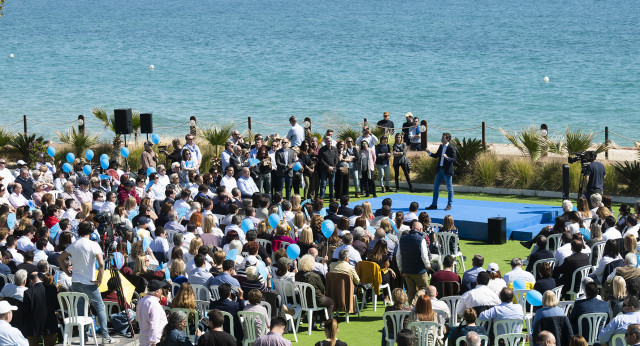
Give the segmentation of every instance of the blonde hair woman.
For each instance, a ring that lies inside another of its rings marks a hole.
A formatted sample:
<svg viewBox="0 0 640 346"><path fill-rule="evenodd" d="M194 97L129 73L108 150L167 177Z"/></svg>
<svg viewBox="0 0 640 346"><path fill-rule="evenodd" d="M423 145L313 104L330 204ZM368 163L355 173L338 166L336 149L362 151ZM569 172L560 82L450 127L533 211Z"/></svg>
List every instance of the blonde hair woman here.
<svg viewBox="0 0 640 346"><path fill-rule="evenodd" d="M195 326L198 321L195 321L196 304L196 300L195 293L192 286L187 282L183 282L180 286L179 290L171 302L171 308L183 308L191 310L188 317L189 322L188 323L189 326L193 326L195 332ZM202 312L198 314L202 317Z"/></svg>
<svg viewBox="0 0 640 346"><path fill-rule="evenodd" d="M296 194L291 197L292 211L295 212L299 212L302 210L301 205L301 196L297 194Z"/></svg>
<svg viewBox="0 0 640 346"><path fill-rule="evenodd" d="M128 214L131 210L136 209L137 205L136 200L134 197L129 197L125 200L124 207L124 208L127 213Z"/></svg>
<svg viewBox="0 0 640 346"><path fill-rule="evenodd" d="M366 201L362 203L363 212L362 214L367 220L371 221L374 217L374 215L372 211L372 207L370 203Z"/></svg>
<svg viewBox="0 0 640 346"><path fill-rule="evenodd" d="M215 217L211 214L207 214L204 219L203 230L202 228L203 234L200 236L202 240L204 245L220 247L222 238L224 237L224 233L220 229L216 227L215 221Z"/></svg>
<svg viewBox="0 0 640 346"><path fill-rule="evenodd" d="M608 301L611 305L612 317L614 317L621 313L622 313L622 308L624 300L626 299L628 294L626 287L626 281L620 276L615 276L612 283L613 289L613 295L609 297Z"/></svg>
<svg viewBox="0 0 640 346"><path fill-rule="evenodd" d="M302 230L306 225L306 222L305 217L303 212L299 211L295 213L294 217L293 222L295 229L295 237L299 237L300 234Z"/></svg>
<svg viewBox="0 0 640 346"><path fill-rule="evenodd" d="M192 239L189 245L188 253L186 254L185 255L186 259L185 257L186 262L188 262L192 260L198 253L199 248L203 245L203 241L199 238L198 239L197 237Z"/></svg>
<svg viewBox="0 0 640 346"><path fill-rule="evenodd" d="M556 294L549 290L543 294L542 299L542 307L536 313L532 325L535 327L539 320L545 317L557 317L566 316L564 309L558 306L559 303Z"/></svg>

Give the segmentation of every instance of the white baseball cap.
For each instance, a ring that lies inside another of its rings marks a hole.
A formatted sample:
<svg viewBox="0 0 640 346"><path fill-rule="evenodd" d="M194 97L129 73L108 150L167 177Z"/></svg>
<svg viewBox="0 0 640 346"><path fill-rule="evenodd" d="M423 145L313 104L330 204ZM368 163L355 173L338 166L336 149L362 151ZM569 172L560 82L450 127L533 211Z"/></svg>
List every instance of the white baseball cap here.
<svg viewBox="0 0 640 346"><path fill-rule="evenodd" d="M4 314L10 311L15 311L19 309L15 306L11 305L6 301L2 300L4 301L0 301L0 314Z"/></svg>
<svg viewBox="0 0 640 346"><path fill-rule="evenodd" d="M493 262L489 264L488 267L487 271L490 272L495 272L499 271L499 267L497 263Z"/></svg>

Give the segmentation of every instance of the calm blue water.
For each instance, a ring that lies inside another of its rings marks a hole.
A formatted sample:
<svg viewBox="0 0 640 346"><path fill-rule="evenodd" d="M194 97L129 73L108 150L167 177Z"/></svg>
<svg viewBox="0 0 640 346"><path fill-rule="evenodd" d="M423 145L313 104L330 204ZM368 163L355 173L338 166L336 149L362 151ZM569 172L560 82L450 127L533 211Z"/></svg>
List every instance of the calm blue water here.
<svg viewBox="0 0 640 346"><path fill-rule="evenodd" d="M606 124L621 135L639 139L640 116L640 1L605 1L438 1L398 0L304 1L282 0L165 1L7 0L4 17L0 21L0 126L15 122L22 113L39 122L61 123L89 113L93 106L112 108L129 107L154 114L155 126L174 126L194 115L208 123L242 122L249 115L262 122L286 125L289 115L309 116L321 124L357 123L365 117L376 121L388 110L399 127L407 110L439 127L466 128L479 125L483 119L489 125L512 130L544 122L560 132L567 125L601 132ZM285 133L286 129L255 124L254 130ZM480 130L454 131L454 136L480 136ZM30 123L29 128L50 134L52 127ZM501 134L488 129L488 140L505 142ZM172 130L157 130L163 133L185 133L187 126ZM614 141L627 145L632 143L612 135Z"/></svg>

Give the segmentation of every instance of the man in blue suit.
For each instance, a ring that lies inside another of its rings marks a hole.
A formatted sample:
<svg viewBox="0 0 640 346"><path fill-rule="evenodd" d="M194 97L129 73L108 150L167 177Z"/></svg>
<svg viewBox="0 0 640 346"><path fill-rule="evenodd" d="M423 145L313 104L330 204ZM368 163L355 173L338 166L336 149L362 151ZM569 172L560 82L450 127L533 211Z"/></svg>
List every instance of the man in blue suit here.
<svg viewBox="0 0 640 346"><path fill-rule="evenodd" d="M610 309L609 303L608 303L597 298L598 292L597 284L593 282L590 282L585 285L585 292L586 298L581 300L576 300L569 318L571 323L574 334L578 335L578 320L581 315L589 313L609 313ZM588 332L588 322L583 319L583 335Z"/></svg>
<svg viewBox="0 0 640 346"><path fill-rule="evenodd" d="M456 151L453 145L450 144L451 137L451 133L442 133L441 144L435 154L431 152L427 149L427 154L432 157L438 159L437 170L435 178L432 204L425 209L430 210L437 209L437 203L438 201L440 185L444 179L448 192L448 203L445 210L450 210L451 208L453 197L453 193L452 178L454 174L454 165L456 162Z"/></svg>
<svg viewBox="0 0 640 346"><path fill-rule="evenodd" d="M242 326L237 313L244 310L245 304L243 297L243 291L239 288L236 289L237 301L232 300L232 292L231 285L225 283L219 286L218 289L220 299L216 301L211 302L210 306L210 310L215 309L229 313L233 316L234 324L234 331L230 331L230 323L225 320L224 327L224 332L233 333L237 340L241 340L243 337L243 333Z"/></svg>

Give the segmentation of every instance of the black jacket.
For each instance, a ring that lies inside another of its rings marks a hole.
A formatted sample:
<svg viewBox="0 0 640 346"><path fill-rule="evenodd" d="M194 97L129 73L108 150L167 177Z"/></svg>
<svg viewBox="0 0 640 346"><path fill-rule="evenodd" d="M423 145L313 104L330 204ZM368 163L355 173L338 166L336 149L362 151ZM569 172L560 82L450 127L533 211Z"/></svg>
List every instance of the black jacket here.
<svg viewBox="0 0 640 346"><path fill-rule="evenodd" d="M449 143L446 150L445 154L447 155L443 162L443 168L446 175L450 176L454 176L454 165L456 162L457 153L452 143ZM437 159L439 161L436 165L436 170L440 168L439 163L442 155L442 151L443 145L441 144L438 149L436 153L431 153L430 156Z"/></svg>
<svg viewBox="0 0 640 346"><path fill-rule="evenodd" d="M34 336L52 334L57 332L58 328L55 313L58 307L57 292L55 286L45 286L41 281L24 292L22 308L24 315L24 320L30 323L24 323L22 332L26 336Z"/></svg>

